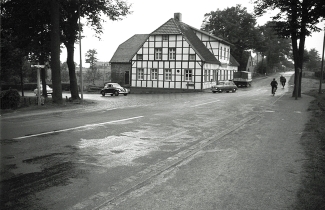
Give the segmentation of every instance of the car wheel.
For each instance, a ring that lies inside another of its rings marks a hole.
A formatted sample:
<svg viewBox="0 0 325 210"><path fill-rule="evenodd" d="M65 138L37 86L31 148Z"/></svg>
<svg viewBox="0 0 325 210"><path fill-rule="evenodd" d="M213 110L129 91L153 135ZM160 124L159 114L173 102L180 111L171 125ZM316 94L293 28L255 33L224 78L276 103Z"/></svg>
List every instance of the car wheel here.
<svg viewBox="0 0 325 210"><path fill-rule="evenodd" d="M118 96L119 94L119 92L117 91L115 91L115 96Z"/></svg>
<svg viewBox="0 0 325 210"><path fill-rule="evenodd" d="M124 94L124 96L127 96L127 94Z"/></svg>
<svg viewBox="0 0 325 210"><path fill-rule="evenodd" d="M214 93L216 93L216 91L211 91Z"/></svg>
<svg viewBox="0 0 325 210"><path fill-rule="evenodd" d="M112 96L115 94L110 94Z"/></svg>
<svg viewBox="0 0 325 210"><path fill-rule="evenodd" d="M233 89L232 91L233 93L236 92L236 89Z"/></svg>
<svg viewBox="0 0 325 210"><path fill-rule="evenodd" d="M105 96L105 92L101 92L102 96Z"/></svg>

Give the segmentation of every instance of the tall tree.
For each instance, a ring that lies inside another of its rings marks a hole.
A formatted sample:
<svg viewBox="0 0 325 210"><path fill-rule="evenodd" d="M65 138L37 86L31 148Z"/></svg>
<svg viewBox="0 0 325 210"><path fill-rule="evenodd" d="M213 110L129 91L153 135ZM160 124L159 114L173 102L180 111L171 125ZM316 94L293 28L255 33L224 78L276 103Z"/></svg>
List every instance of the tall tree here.
<svg viewBox="0 0 325 210"><path fill-rule="evenodd" d="M306 70L311 71L319 71L321 66L321 60L320 56L318 52L315 48L310 49L312 50L306 51L304 53L304 57L306 57L305 66L304 64Z"/></svg>
<svg viewBox="0 0 325 210"><path fill-rule="evenodd" d="M97 67L97 62L98 60L97 55L97 51L95 49L92 49L88 50L85 56L86 56L86 63L88 63L90 64L90 68L88 70L86 76L86 80L90 81L94 84L95 84L95 80L100 78L102 76L99 71Z"/></svg>
<svg viewBox="0 0 325 210"><path fill-rule="evenodd" d="M271 18L275 21L277 25L276 29L278 34L284 37L291 38L295 70L295 87L292 95L296 98L301 97L301 82L303 65L304 49L306 36L310 36L312 32L319 31L321 30L315 25L319 23L320 19L325 17L325 0L254 0L255 5L254 10L256 15L259 16L270 10L277 11L274 9L278 9L278 13Z"/></svg>
<svg viewBox="0 0 325 210"><path fill-rule="evenodd" d="M60 13L60 9L59 0L51 0L50 4L51 8L50 12L51 16L51 63L53 87L52 99L54 103L56 103L60 104L63 102L62 97L61 73L60 66Z"/></svg>
<svg viewBox="0 0 325 210"><path fill-rule="evenodd" d="M6 73L5 75L9 75L13 77L21 77L24 75L21 71L23 62L19 62L27 58L34 63L45 64L45 62L49 57L49 45L50 41L49 30L49 16L47 10L47 6L43 4L43 2L35 0L26 1L22 0L7 0L5 1L1 1L1 17L2 21L1 30L2 51L8 53L1 53L1 67L2 65L1 71ZM43 92L46 92L45 70L42 69ZM22 84L23 78L19 78ZM3 76L2 79L6 79Z"/></svg>
<svg viewBox="0 0 325 210"><path fill-rule="evenodd" d="M110 20L121 20L121 17L125 16L131 13L130 10L130 6L125 1L121 0L91 0L93 1L85 0L61 0L61 23L62 35L61 39L67 50L67 63L69 68L69 72L71 95L72 100L79 99L78 87L75 69L74 58L74 45L78 38L79 27L78 22L78 18L81 17L87 20L87 24L94 29L99 37L102 32L102 24L103 20L102 15L108 16Z"/></svg>
<svg viewBox="0 0 325 210"><path fill-rule="evenodd" d="M14 45L5 45L12 46L13 49L20 49L22 56L31 56L42 55L44 59L38 56L38 61L43 60L45 61L50 52L50 29L54 23L51 22L52 18L49 14L54 14L51 5L53 4L52 0L3 0L1 3L1 18L3 18L1 29L1 38L6 35L6 39L0 39L9 42L15 41ZM123 0L55 0L59 5L60 42L66 46L67 52L67 62L69 69L69 74L71 94L71 99L79 99L77 80L75 72L74 53L74 45L78 38L79 27L78 22L79 17L84 18L89 26L93 28L99 37L102 32L102 24L104 21L103 17L106 16L111 20L116 21L129 14L131 5L129 5ZM54 75L54 82L59 84L53 84L54 88L61 86L59 77ZM51 64L56 65L53 70L59 73L59 64L56 60L55 64L51 62Z"/></svg>
<svg viewBox="0 0 325 210"><path fill-rule="evenodd" d="M266 63L267 61L266 70L268 72L273 72L275 67L277 67L281 66L283 62L286 62L290 56L291 50L291 44L290 39L284 38L278 36L274 28L276 24L273 22L267 22L266 24L260 27L259 26L261 40L259 44L262 46L257 49L265 56L266 56Z"/></svg>
<svg viewBox="0 0 325 210"><path fill-rule="evenodd" d="M236 5L235 7L228 8L224 10L211 11L210 13L205 14L205 18L204 23L201 29L207 31L212 34L216 36L224 39L235 45L231 50L231 53L240 64L240 70L244 70L247 62L246 57L244 51L257 48L255 44L258 37L258 31L255 27L256 23L256 19L253 15L248 13L246 8L240 5Z"/></svg>

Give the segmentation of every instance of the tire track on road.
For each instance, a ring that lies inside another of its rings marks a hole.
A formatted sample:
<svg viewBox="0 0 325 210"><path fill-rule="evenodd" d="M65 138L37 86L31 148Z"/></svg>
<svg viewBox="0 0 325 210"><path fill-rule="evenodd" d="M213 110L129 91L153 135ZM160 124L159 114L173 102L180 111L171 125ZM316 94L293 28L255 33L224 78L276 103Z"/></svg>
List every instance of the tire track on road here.
<svg viewBox="0 0 325 210"><path fill-rule="evenodd" d="M240 121L231 127L197 143L178 153L162 161L158 162L139 172L135 175L125 178L109 188L106 192L100 192L77 204L70 208L70 210L83 209L94 209L92 210L106 209L110 207L113 207L119 202L128 194L143 186L145 186L149 181L154 179L163 173L181 164L211 144L217 141L223 137L238 129L242 126L251 121L259 117L259 114L252 114L252 115Z"/></svg>

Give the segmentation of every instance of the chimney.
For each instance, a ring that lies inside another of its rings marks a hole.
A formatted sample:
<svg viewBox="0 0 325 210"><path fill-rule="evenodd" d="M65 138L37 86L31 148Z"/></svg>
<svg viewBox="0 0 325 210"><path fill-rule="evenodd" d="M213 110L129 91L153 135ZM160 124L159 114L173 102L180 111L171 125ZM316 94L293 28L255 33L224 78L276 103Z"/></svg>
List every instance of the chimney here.
<svg viewBox="0 0 325 210"><path fill-rule="evenodd" d="M182 22L182 14L180 13L174 13L174 19L177 21Z"/></svg>

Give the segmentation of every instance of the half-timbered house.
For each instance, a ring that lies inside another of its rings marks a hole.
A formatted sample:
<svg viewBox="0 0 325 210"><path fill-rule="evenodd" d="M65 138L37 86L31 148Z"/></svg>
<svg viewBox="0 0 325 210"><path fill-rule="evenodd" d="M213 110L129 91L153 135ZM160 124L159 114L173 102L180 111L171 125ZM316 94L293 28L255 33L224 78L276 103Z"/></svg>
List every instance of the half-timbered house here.
<svg viewBox="0 0 325 210"><path fill-rule="evenodd" d="M111 65L111 72L112 81L118 82L122 85L130 87L133 92L140 91L151 92L164 91L201 91L209 88L219 80L229 80L233 78L233 72L238 70L239 63L231 56L230 51L231 43L205 32L190 26L182 22L181 13L175 13L173 17L150 34L138 34L133 36L119 46L110 61Z"/></svg>

